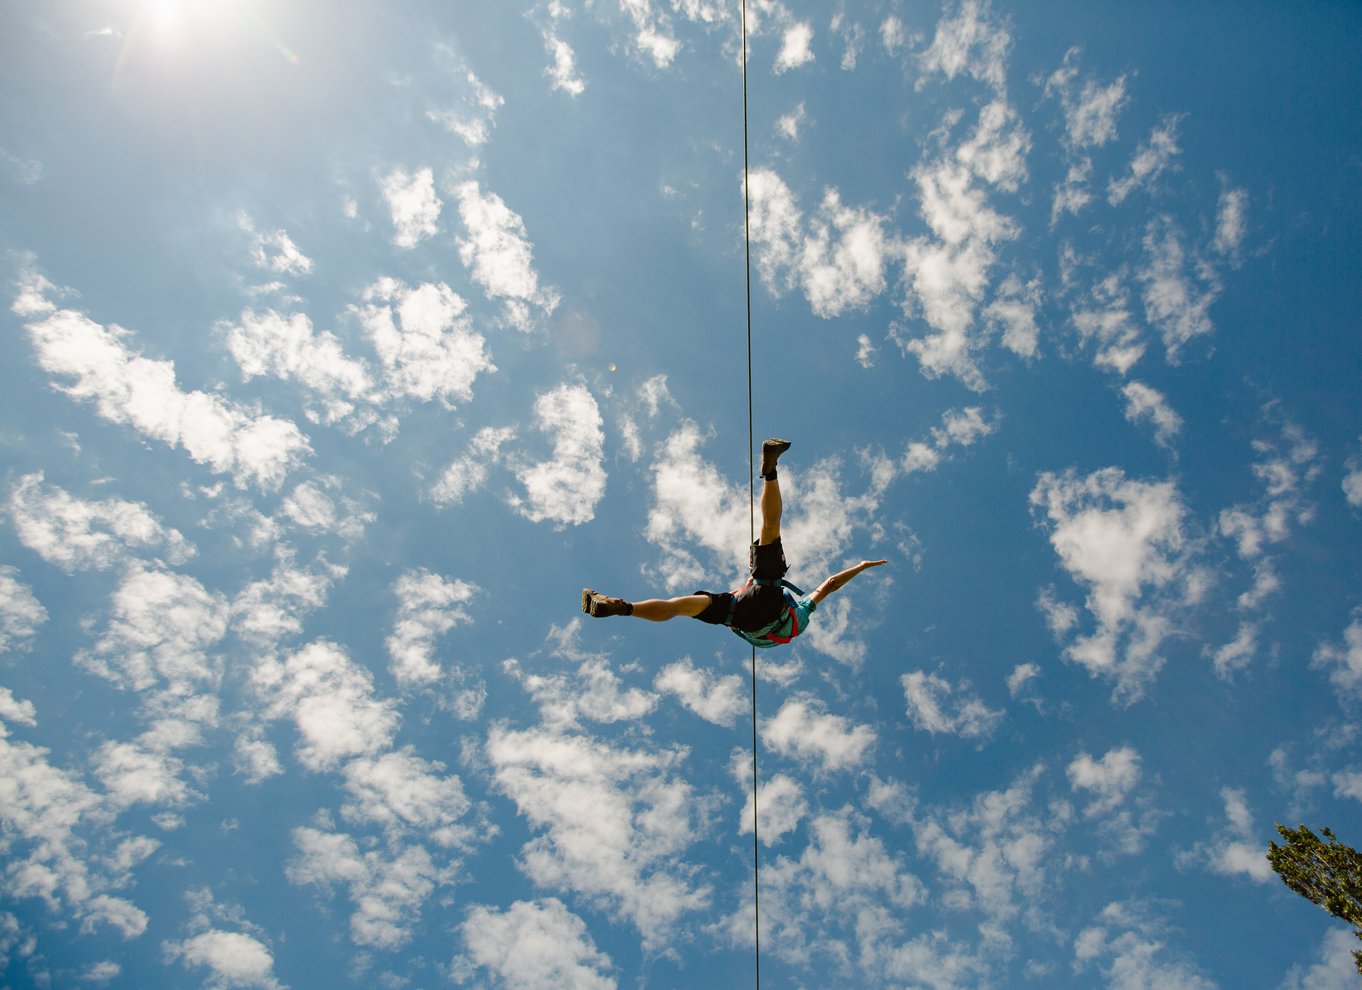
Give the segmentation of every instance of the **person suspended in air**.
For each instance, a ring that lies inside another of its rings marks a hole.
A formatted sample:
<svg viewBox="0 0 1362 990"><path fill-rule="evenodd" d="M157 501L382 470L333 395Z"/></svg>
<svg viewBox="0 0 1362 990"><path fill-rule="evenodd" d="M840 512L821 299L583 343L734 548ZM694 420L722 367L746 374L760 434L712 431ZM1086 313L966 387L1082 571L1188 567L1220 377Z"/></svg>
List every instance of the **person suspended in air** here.
<svg viewBox="0 0 1362 990"><path fill-rule="evenodd" d="M783 506L777 475L777 459L792 445L788 441L772 438L762 444L761 476L763 481L760 503L762 518L760 536L749 550L750 577L743 586L731 592L698 591L691 595L672 598L634 601L602 595L590 588L582 590L581 610L592 617L631 616L652 621L664 621L684 615L714 625L725 625L754 646L768 648L787 643L807 629L809 618L821 601L868 568L884 565L887 560L865 560L824 580L812 593L806 594L784 579L788 569L781 542L780 523Z"/></svg>

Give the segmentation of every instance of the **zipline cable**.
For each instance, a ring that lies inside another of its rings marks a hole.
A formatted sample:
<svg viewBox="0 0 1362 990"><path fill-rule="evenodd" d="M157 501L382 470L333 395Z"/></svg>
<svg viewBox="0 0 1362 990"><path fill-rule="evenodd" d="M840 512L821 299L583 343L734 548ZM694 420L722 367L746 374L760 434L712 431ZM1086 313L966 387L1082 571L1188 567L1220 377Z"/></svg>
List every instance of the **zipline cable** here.
<svg viewBox="0 0 1362 990"><path fill-rule="evenodd" d="M755 477L753 467L754 431L753 424L751 267L750 260L750 206L748 138L746 0L741 1L741 33L743 120L743 169L746 312L748 433L747 449L749 482L749 535L751 544L756 542L755 513ZM757 793L758 785L758 744L756 680L756 648L754 644L751 648L750 678L751 682L752 753L752 808L754 881L754 959L756 988L760 989L759 858Z"/></svg>

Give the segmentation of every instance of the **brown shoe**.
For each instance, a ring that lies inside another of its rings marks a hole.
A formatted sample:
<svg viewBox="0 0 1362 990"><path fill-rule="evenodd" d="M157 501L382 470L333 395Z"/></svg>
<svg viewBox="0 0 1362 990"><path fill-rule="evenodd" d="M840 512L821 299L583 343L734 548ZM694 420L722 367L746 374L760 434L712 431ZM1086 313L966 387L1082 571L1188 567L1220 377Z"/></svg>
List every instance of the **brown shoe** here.
<svg viewBox="0 0 1362 990"><path fill-rule="evenodd" d="M591 589L584 589L582 593L582 611L594 617L605 617L631 614L632 608L629 603L622 599L605 596L598 593Z"/></svg>
<svg viewBox="0 0 1362 990"><path fill-rule="evenodd" d="M781 439L772 438L764 441L762 447L762 455L760 475L764 477L776 468L776 464L780 455L790 448L792 442Z"/></svg>

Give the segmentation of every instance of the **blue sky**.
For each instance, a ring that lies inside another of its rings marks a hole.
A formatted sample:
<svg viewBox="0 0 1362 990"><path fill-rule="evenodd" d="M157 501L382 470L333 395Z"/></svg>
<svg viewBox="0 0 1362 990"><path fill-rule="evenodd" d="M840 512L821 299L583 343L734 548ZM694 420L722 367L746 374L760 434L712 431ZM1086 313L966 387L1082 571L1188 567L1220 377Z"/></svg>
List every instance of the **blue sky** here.
<svg viewBox="0 0 1362 990"><path fill-rule="evenodd" d="M0 0L0 242L5 274L0 502L0 962L6 987L743 987L753 982L750 654L736 637L698 623L584 619L577 606L583 585L635 599L739 582L749 526L739 7L709 0L333 5L303 0ZM748 3L754 431L795 441L781 466L792 577L806 587L862 557L890 559L823 604L809 633L758 664L762 976L773 986L1324 989L1355 984L1349 931L1283 888L1262 858L1274 822L1321 824L1362 843L1362 583L1362 348L1358 348L1362 16L1355 6L805 3Z"/></svg>

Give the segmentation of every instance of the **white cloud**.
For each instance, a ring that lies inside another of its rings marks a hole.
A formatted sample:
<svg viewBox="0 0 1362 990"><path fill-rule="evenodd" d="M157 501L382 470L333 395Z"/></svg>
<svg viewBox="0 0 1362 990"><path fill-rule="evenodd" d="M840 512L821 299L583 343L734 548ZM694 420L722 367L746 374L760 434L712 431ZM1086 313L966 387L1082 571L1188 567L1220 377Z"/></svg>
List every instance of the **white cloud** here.
<svg viewBox="0 0 1362 990"><path fill-rule="evenodd" d="M1028 359L1037 356L1040 330L1037 321L1041 292L1039 278L1025 284L1015 275L1009 275L1001 285L995 298L982 312L990 330L1002 329L1001 340L1004 347L1023 358Z"/></svg>
<svg viewBox="0 0 1362 990"><path fill-rule="evenodd" d="M344 566L330 564L320 555L310 567L296 567L291 553L280 550L270 577L248 582L232 601L231 610L233 631L242 639L264 652L275 646L286 637L301 634L303 627L302 619L305 615L323 605L332 584L348 573Z"/></svg>
<svg viewBox="0 0 1362 990"><path fill-rule="evenodd" d="M1332 928L1326 931L1319 948L1319 961L1306 968L1299 965L1293 966L1278 990L1354 990L1358 975L1356 961L1353 954L1356 939L1354 934L1340 928Z"/></svg>
<svg viewBox="0 0 1362 990"><path fill-rule="evenodd" d="M920 57L924 76L938 72L950 79L964 73L1001 93L1005 88L1006 60L1012 45L1012 38L1005 27L993 20L990 5L986 0L961 0L953 14L946 14L938 24L932 44ZM920 90L924 84L924 79L916 83Z"/></svg>
<svg viewBox="0 0 1362 990"><path fill-rule="evenodd" d="M393 588L399 602L393 630L384 642L391 660L390 668L398 685L428 684L440 679L442 670L434 655L436 640L459 623L472 623L472 616L464 606L478 593L478 587L459 580L448 579L422 568L403 573Z"/></svg>
<svg viewBox="0 0 1362 990"><path fill-rule="evenodd" d="M211 930L181 941L163 943L167 959L181 959L186 966L203 966L211 971L205 986L213 990L241 987L258 987L272 990L281 986L273 975L273 957L268 948L253 936L238 932Z"/></svg>
<svg viewBox="0 0 1362 990"><path fill-rule="evenodd" d="M1016 698L1020 695L1027 685L1041 675L1041 669L1036 663L1026 663L1015 666L1008 678L1007 684L1011 697Z"/></svg>
<svg viewBox="0 0 1362 990"><path fill-rule="evenodd" d="M934 734L943 733L970 739L990 736L1003 719L1005 714L1000 710L989 709L979 698L962 694L968 688L965 683L954 685L940 676L919 671L914 671L903 675L900 680L905 693L908 717L916 728Z"/></svg>
<svg viewBox="0 0 1362 990"><path fill-rule="evenodd" d="M1212 246L1219 254L1235 258L1238 254L1246 233L1248 204L1248 192L1242 188L1231 188L1225 187L1220 194L1217 211L1215 237Z"/></svg>
<svg viewBox="0 0 1362 990"><path fill-rule="evenodd" d="M1129 292L1119 271L1105 276L1093 285L1087 296L1073 304L1071 318L1083 344L1095 344L1094 364L1124 376L1143 355L1146 345L1141 339L1141 331L1132 314Z"/></svg>
<svg viewBox="0 0 1362 990"><path fill-rule="evenodd" d="M932 861L949 887L942 897L954 907L976 907L995 920L1006 920L1025 910L1033 912L1054 883L1047 869L1056 865L1056 835L1065 822L1051 807L1038 812L1031 810L1034 788L1041 772L1039 766L1024 774L1008 790L981 793L968 808L939 808L913 825L918 852Z"/></svg>
<svg viewBox="0 0 1362 990"><path fill-rule="evenodd" d="M895 15L891 14L884 19L880 26L879 33L881 42L887 54L894 55L908 42L907 33L903 21Z"/></svg>
<svg viewBox="0 0 1362 990"><path fill-rule="evenodd" d="M409 943L422 908L438 885L452 882L452 870L439 868L423 845L392 845L386 850L361 851L351 836L301 826L292 832L298 855L286 868L287 879L296 884L316 884L328 889L337 882L347 887L354 908L350 920L350 936L356 944L391 951Z"/></svg>
<svg viewBox="0 0 1362 990"><path fill-rule="evenodd" d="M809 22L799 22L789 26L783 31L781 47L774 64L774 72L779 75L791 69L802 66L814 61L814 55L811 47L813 39L813 30Z"/></svg>
<svg viewBox="0 0 1362 990"><path fill-rule="evenodd" d="M757 833L762 843L769 847L778 844L783 836L793 831L810 810L799 783L782 773L761 781L757 793ZM734 760L734 775L746 788L746 801L739 818L739 834L750 834L753 830L753 802L751 790L750 763L745 756Z"/></svg>
<svg viewBox="0 0 1362 990"><path fill-rule="evenodd" d="M178 530L164 526L144 503L111 498L100 501L78 499L56 485L45 485L42 471L22 476L11 492L9 507L20 540L46 560L68 572L86 569L107 569L123 562L130 551L162 552L170 563L181 564L194 555L195 549Z"/></svg>
<svg viewBox="0 0 1362 990"><path fill-rule="evenodd" d="M183 762L159 747L145 745L143 739L133 743L107 742L101 746L93 761L94 772L106 790L109 801L119 809L140 803L165 808L181 807L197 796L181 776L185 768Z"/></svg>
<svg viewBox="0 0 1362 990"><path fill-rule="evenodd" d="M1184 868L1202 868L1219 875L1231 877L1243 876L1257 883L1267 883L1275 878L1275 874L1265 855L1266 850L1247 805L1245 791L1227 787L1220 791L1225 810L1226 824L1207 841L1199 842L1191 849L1178 853L1177 864Z"/></svg>
<svg viewBox="0 0 1362 990"><path fill-rule="evenodd" d="M392 241L398 247L410 249L421 241L439 232L438 221L442 205L435 191L433 172L428 166L411 173L396 168L381 180L382 193L389 207L395 232Z"/></svg>
<svg viewBox="0 0 1362 990"><path fill-rule="evenodd" d="M373 757L358 757L344 767L348 799L340 814L348 821L377 823L395 837L403 831L416 831L442 847L457 848L469 844L473 831L460 821L472 807L456 775L443 775L444 765L425 761L407 748Z"/></svg>
<svg viewBox="0 0 1362 990"><path fill-rule="evenodd" d="M665 946L685 916L709 906L710 889L694 886L691 872L678 857L694 840L696 797L689 783L673 775L686 751L618 748L585 736L542 729L514 730L499 725L490 731L484 751L498 788L512 799L537 835L523 847L518 865L533 882L550 890L575 892L635 926L642 936L645 952Z"/></svg>
<svg viewBox="0 0 1362 990"><path fill-rule="evenodd" d="M282 774L283 770L274 746L265 740L239 736L234 745L234 765L236 772L242 774L247 784L257 784L270 777Z"/></svg>
<svg viewBox="0 0 1362 990"><path fill-rule="evenodd" d="M1077 63L1082 50L1076 46L1066 52L1062 65L1046 81L1044 96L1058 95L1065 117L1065 144L1070 150L1103 145L1117 138L1116 118L1129 100L1125 90L1126 77L1122 75L1113 82L1104 86L1091 79L1085 80L1080 88L1074 86L1078 73Z"/></svg>
<svg viewBox="0 0 1362 990"><path fill-rule="evenodd" d="M47 621L48 613L34 595L29 587L19 580L19 570L9 565L0 565L0 653L29 648L40 627Z"/></svg>
<svg viewBox="0 0 1362 990"><path fill-rule="evenodd" d="M439 505L459 504L466 495L483 488L487 480L489 466L501 463L501 449L516 437L516 429L512 427L483 427L471 440L465 453L447 466L431 490L431 498Z"/></svg>
<svg viewBox="0 0 1362 990"><path fill-rule="evenodd" d="M807 965L817 960L817 969L826 975L825 984L858 985L852 961L873 977L888 962L903 939L903 915L925 899L925 888L881 839L871 833L868 823L849 809L816 815L807 825L808 843L797 856L782 856L763 864L761 872L761 948L793 963ZM754 928L750 901L726 921L734 942L751 944Z"/></svg>
<svg viewBox="0 0 1362 990"><path fill-rule="evenodd" d="M672 27L667 17L654 10L651 0L620 0L620 8L632 21L634 32L634 46L639 54L648 57L655 68L662 69L667 68L680 50L682 44L671 35Z"/></svg>
<svg viewBox="0 0 1362 990"><path fill-rule="evenodd" d="M1257 648L1258 624L1241 621L1234 639L1214 650L1207 647L1207 651L1211 657L1216 674L1223 679L1229 679L1236 671L1246 668L1251 661Z"/></svg>
<svg viewBox="0 0 1362 990"><path fill-rule="evenodd" d="M13 311L29 320L27 327L40 365L46 373L69 381L56 387L75 400L92 401L99 415L110 422L130 426L150 438L184 449L192 459L217 473L231 474L238 487L253 484L266 491L277 489L286 474L311 452L307 439L292 422L262 414L214 394L200 391L184 392L176 384L173 362L144 358L126 346L127 331L115 325L101 326L75 310L59 309L45 297L53 287L39 276L25 274Z"/></svg>
<svg viewBox="0 0 1362 990"><path fill-rule="evenodd" d="M808 695L786 699L776 715L761 725L761 735L765 746L778 753L796 758L803 762L815 762L821 771L850 770L863 765L877 738L871 726L855 724L845 717L826 712L821 702Z"/></svg>
<svg viewBox="0 0 1362 990"><path fill-rule="evenodd" d="M508 990L537 990L548 986L568 990L614 990L617 981L607 974L611 968L611 959L596 948L586 924L554 897L532 901L517 901L503 912L480 904L472 906L459 930L467 951L466 964L491 970ZM456 971L463 960L456 960Z"/></svg>
<svg viewBox="0 0 1362 990"><path fill-rule="evenodd" d="M1182 418L1168 404L1164 396L1154 388L1137 381L1130 381L1121 389L1126 402L1125 415L1128 422L1137 423L1147 421L1154 425L1156 442L1162 447L1170 447L1173 440L1181 430L1183 423Z"/></svg>
<svg viewBox="0 0 1362 990"><path fill-rule="evenodd" d="M139 564L130 564L113 596L105 631L92 647L79 651L76 662L126 689L143 691L162 686L181 696L216 687L221 678L222 659L210 651L227 633L230 610L224 596L209 591L193 577Z"/></svg>
<svg viewBox="0 0 1362 990"><path fill-rule="evenodd" d="M1145 906L1137 902L1114 902L1101 911L1096 924L1084 929L1074 941L1075 960L1081 971L1094 964L1102 970L1110 990L1143 990L1154 987L1164 990L1217 990L1217 984L1203 976L1191 962L1178 958L1168 945L1166 926L1153 918Z"/></svg>
<svg viewBox="0 0 1362 990"><path fill-rule="evenodd" d="M252 676L256 689L268 704L267 715L273 718L290 717L298 730L298 758L311 770L335 769L345 759L372 754L387 748L398 721L393 702L374 698L372 678L366 669L352 661L340 646L326 641L313 642L282 661L269 659L258 664Z"/></svg>
<svg viewBox="0 0 1362 990"><path fill-rule="evenodd" d="M1200 261L1187 259L1176 224L1166 217L1149 223L1144 240L1146 264L1137 274L1144 284L1143 301L1147 319L1161 334L1169 362L1176 364L1185 345L1197 337L1207 335L1215 330L1208 311L1220 293L1220 282L1213 270Z"/></svg>
<svg viewBox="0 0 1362 990"><path fill-rule="evenodd" d="M980 108L977 128L955 151L955 159L985 182L1005 191L1014 192L1027 177L1026 156L1031 147L1031 139L1014 109L1004 99L998 98Z"/></svg>
<svg viewBox="0 0 1362 990"><path fill-rule="evenodd" d="M9 899L40 898L53 912L72 912L86 932L98 924L108 924L126 939L141 935L147 928L147 915L130 902L106 893L129 882L128 872L136 856L115 857L101 861L94 856L106 837L101 828L113 817L100 798L75 775L48 762L49 750L13 740L0 728L0 823L4 824L7 867L4 876L4 890ZM128 850L155 848L144 841Z"/></svg>
<svg viewBox="0 0 1362 990"><path fill-rule="evenodd" d="M654 686L657 691L675 696L685 708L707 721L720 726L731 727L748 708L743 678L735 674L718 676L706 669L695 667L690 658L686 657L664 667L655 678Z"/></svg>
<svg viewBox="0 0 1362 990"><path fill-rule="evenodd" d="M805 104L801 101L794 110L778 118L776 125L776 132L791 142L798 142L800 135L800 131L807 119Z"/></svg>
<svg viewBox="0 0 1362 990"><path fill-rule="evenodd" d="M987 176L1005 185L1025 170L1019 156L1026 145L1014 136L1006 139L1010 144L998 145L1001 133L989 128L986 116L992 105L982 115L976 136L953 155L916 167L911 174L918 187L921 215L937 239L915 237L904 245L904 314L919 312L935 333L901 343L904 349L917 357L926 377L955 376L970 389L982 390L986 384L973 355L985 341L973 331L975 308L982 300L995 259L995 244L1018 236L1017 224L988 205L986 191L975 180Z"/></svg>
<svg viewBox="0 0 1362 990"><path fill-rule="evenodd" d="M1346 471L1341 486L1348 504L1354 507L1362 507L1362 457L1354 455L1348 458L1346 465Z"/></svg>
<svg viewBox="0 0 1362 990"><path fill-rule="evenodd" d="M1139 189L1149 189L1166 170L1173 166L1180 151L1177 142L1177 129L1181 118L1175 115L1170 115L1154 128L1148 141L1138 148L1127 173L1119 179L1113 177L1108 184L1108 200L1111 205L1117 205L1124 201L1131 193Z"/></svg>
<svg viewBox="0 0 1362 990"><path fill-rule="evenodd" d="M1116 682L1113 699L1128 704L1140 699L1164 662L1158 648L1172 629L1172 609L1195 600L1201 575L1190 563L1190 541L1184 530L1186 510L1173 482L1146 482L1128 479L1119 468L1105 468L1080 479L1071 469L1061 475L1042 473L1029 499L1051 524L1050 540L1063 568L1089 591L1084 605L1097 623L1094 633L1076 636L1063 652L1066 658Z"/></svg>
<svg viewBox="0 0 1362 990"><path fill-rule="evenodd" d="M555 290L541 287L533 265L532 246L528 239L523 219L507 207L496 193L483 193L477 181L469 180L459 184L454 191L458 199L460 216L468 237L458 239L459 256L475 283L482 287L488 299L505 299L508 322L519 329L530 330L534 324L531 307L542 315L551 314L558 304L559 296Z"/></svg>
<svg viewBox="0 0 1362 990"><path fill-rule="evenodd" d="M363 294L364 305L355 310L383 365L387 387L396 397L409 397L422 401L438 400L447 408L472 399L472 385L480 373L496 371L487 352L484 338L472 329L465 301L443 283L424 283L413 289L392 278L382 278L368 287Z"/></svg>
<svg viewBox="0 0 1362 990"><path fill-rule="evenodd" d="M1312 666L1325 669L1340 698L1350 698L1362 692L1362 607L1353 609L1351 621L1344 631L1342 643L1323 643L1313 653Z"/></svg>
<svg viewBox="0 0 1362 990"><path fill-rule="evenodd" d="M584 385L565 383L550 391L542 393L535 400L536 426L552 437L553 453L551 460L525 466L516 473L525 490L525 497L512 496L509 503L527 518L535 522L551 521L558 526L583 524L594 518L595 508L604 495L607 476L603 465L604 455L603 423L596 400Z"/></svg>
<svg viewBox="0 0 1362 990"><path fill-rule="evenodd" d="M1279 440L1256 440L1252 445L1258 457L1253 466L1254 475L1263 485L1263 495L1254 503L1240 503L1221 512L1217 523L1220 534L1236 541L1236 549L1243 560L1259 559L1271 544L1283 542L1290 535L1292 524L1305 524L1313 518L1314 507L1307 497L1308 486L1322 473L1318 444L1297 427L1287 423Z"/></svg>
<svg viewBox="0 0 1362 990"><path fill-rule="evenodd" d="M545 48L552 59L552 64L543 71L550 80L552 89L563 91L574 97L580 96L587 86L578 73L573 49L563 38L549 31L544 31L543 36Z"/></svg>
<svg viewBox="0 0 1362 990"><path fill-rule="evenodd" d="M252 222L244 213L238 216L238 223L242 230L251 235L252 241L250 251L252 261L259 268L275 275L305 276L312 273L313 261L301 252L286 231L279 229L266 233L256 231Z"/></svg>
<svg viewBox="0 0 1362 990"><path fill-rule="evenodd" d="M875 365L878 351L868 335L860 334L857 339L857 349L856 360L862 367L867 369Z"/></svg>
<svg viewBox="0 0 1362 990"><path fill-rule="evenodd" d="M998 429L1000 416L996 415L990 420L985 420L982 408L977 406L949 410L942 415L941 424L931 430L931 443L923 440L908 443L903 460L903 470L907 473L935 470L943 461L950 447L956 446L965 447L971 446L981 438L992 435Z"/></svg>
<svg viewBox="0 0 1362 990"><path fill-rule="evenodd" d="M331 424L355 418L357 430L376 418L372 411L366 416L360 412L366 404L379 401L370 369L365 362L347 356L339 339L330 331L314 332L310 319L300 312L285 316L273 310L259 312L247 310L227 332L227 346L246 379L268 375L283 381L295 381L318 394L321 400L321 411L308 413L314 422Z"/></svg>
<svg viewBox="0 0 1362 990"><path fill-rule="evenodd" d="M787 184L771 169L758 169L747 176L751 201L750 228L756 264L766 286L774 293L801 287L814 314L826 318L865 307L886 289L886 263L897 254L898 248L885 231L886 218L867 209L844 206L836 189L827 188L818 207L806 222Z"/></svg>
<svg viewBox="0 0 1362 990"><path fill-rule="evenodd" d="M1089 817L1109 814L1125 802L1141 778L1141 760L1139 754L1131 747L1126 746L1111 750L1099 760L1094 760L1088 753L1082 753L1067 766L1067 774L1073 791L1088 791L1093 797L1083 812Z"/></svg>
<svg viewBox="0 0 1362 990"><path fill-rule="evenodd" d="M503 668L518 680L539 706L544 724L556 730L578 727L583 720L600 723L626 722L642 719L657 706L657 696L640 688L625 687L604 656L581 655L570 649L557 655L580 660L578 668L572 673L535 674L524 671L515 659L504 661ZM554 630L567 639L575 637L582 619L576 617L566 630Z"/></svg>
<svg viewBox="0 0 1362 990"><path fill-rule="evenodd" d="M471 147L478 147L486 143L495 120L495 114L504 103L504 98L492 90L477 77L475 73L465 67L461 72L467 85L467 92L462 95L462 102L468 111L464 112L448 109L427 111L427 117L462 139Z"/></svg>

